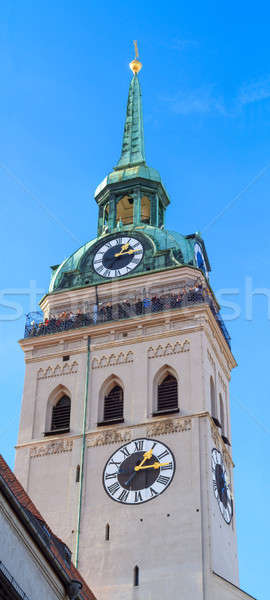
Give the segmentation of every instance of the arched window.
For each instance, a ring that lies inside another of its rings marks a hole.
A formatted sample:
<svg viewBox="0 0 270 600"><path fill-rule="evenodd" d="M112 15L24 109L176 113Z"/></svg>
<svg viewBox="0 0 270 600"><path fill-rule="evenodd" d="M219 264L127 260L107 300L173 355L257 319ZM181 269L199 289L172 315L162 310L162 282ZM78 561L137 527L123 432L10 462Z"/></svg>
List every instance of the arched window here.
<svg viewBox="0 0 270 600"><path fill-rule="evenodd" d="M158 386L157 393L157 413L165 413L174 412L178 411L178 388L177 379L170 373L168 373L161 382Z"/></svg>
<svg viewBox="0 0 270 600"><path fill-rule="evenodd" d="M223 399L221 394L219 394L220 413L221 428L221 432L224 437L226 435L225 428L225 419L224 406Z"/></svg>
<svg viewBox="0 0 270 600"><path fill-rule="evenodd" d="M125 195L117 202L116 213L116 220L117 224L121 219L122 224L125 225L132 224L133 222L133 202L134 204L133 198L127 195Z"/></svg>
<svg viewBox="0 0 270 600"><path fill-rule="evenodd" d="M141 222L144 223L148 224L150 223L151 205L150 200L147 196L143 196L141 200Z"/></svg>
<svg viewBox="0 0 270 600"><path fill-rule="evenodd" d="M211 407L211 415L212 417L216 417L216 400L215 387L214 382L212 376L210 378L210 389Z"/></svg>
<svg viewBox="0 0 270 600"><path fill-rule="evenodd" d="M51 432L55 431L59 433L61 432L65 432L69 431L70 424L70 420L71 400L67 395L63 395L58 401L52 409Z"/></svg>
<svg viewBox="0 0 270 600"><path fill-rule="evenodd" d="M106 425L123 422L124 420L124 399L123 390L120 385L114 382L113 381L114 385L105 391L103 405L103 420L97 424L100 425Z"/></svg>

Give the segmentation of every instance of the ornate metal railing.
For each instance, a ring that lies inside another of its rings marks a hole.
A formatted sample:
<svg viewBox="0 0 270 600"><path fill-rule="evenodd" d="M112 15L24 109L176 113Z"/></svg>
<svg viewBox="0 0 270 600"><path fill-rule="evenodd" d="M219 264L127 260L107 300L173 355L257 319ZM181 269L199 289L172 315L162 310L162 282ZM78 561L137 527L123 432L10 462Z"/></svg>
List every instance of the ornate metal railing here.
<svg viewBox="0 0 270 600"><path fill-rule="evenodd" d="M170 310L177 310L185 308L192 305L207 303L209 306L221 330L226 341L231 349L231 338L220 314L216 309L214 302L208 292L204 290L191 290L184 294L170 294L162 297L154 296L140 300L129 302L127 299L121 302L108 302L100 306L95 305L92 311L83 313L79 312L77 314L67 313L44 320L42 312L30 313L26 316L26 321L24 338L40 336L62 332L83 327L92 326L102 323L124 319L135 318L140 318L145 315L153 313L158 313Z"/></svg>

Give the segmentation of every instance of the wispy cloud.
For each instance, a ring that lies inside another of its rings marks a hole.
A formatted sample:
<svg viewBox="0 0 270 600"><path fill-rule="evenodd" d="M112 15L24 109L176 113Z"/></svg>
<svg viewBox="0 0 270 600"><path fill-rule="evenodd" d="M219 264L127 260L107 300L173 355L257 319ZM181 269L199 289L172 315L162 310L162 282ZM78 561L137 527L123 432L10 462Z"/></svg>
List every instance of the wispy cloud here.
<svg viewBox="0 0 270 600"><path fill-rule="evenodd" d="M224 97L218 93L215 85L211 84L191 90L184 90L178 91L170 96L162 96L161 101L167 104L172 112L179 115L200 114L219 114L228 117L236 117L240 115L247 105L257 102L264 101L270 98L270 75L260 79L242 84L230 100L225 101Z"/></svg>
<svg viewBox="0 0 270 600"><path fill-rule="evenodd" d="M177 114L186 115L197 113L212 113L214 112L222 114L226 112L223 100L215 93L214 86L209 86L186 92L182 91L178 92L174 95L163 97L162 100L167 103L172 111Z"/></svg>
<svg viewBox="0 0 270 600"><path fill-rule="evenodd" d="M253 81L253 82L243 84L240 88L237 98L238 103L242 106L252 103L261 101L270 98L270 76L267 77Z"/></svg>

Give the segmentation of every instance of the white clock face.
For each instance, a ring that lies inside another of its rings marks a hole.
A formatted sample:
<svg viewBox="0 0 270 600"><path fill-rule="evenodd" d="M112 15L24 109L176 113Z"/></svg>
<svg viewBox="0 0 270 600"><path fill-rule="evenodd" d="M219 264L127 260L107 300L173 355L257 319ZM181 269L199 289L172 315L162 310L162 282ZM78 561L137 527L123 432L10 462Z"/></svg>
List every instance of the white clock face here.
<svg viewBox="0 0 270 600"><path fill-rule="evenodd" d="M143 247L140 241L136 238L130 237L117 236L109 240L100 247L96 253L93 260L93 266L96 272L103 277L108 278L113 278L127 275L137 267L143 258Z"/></svg>
<svg viewBox="0 0 270 600"><path fill-rule="evenodd" d="M208 275L207 268L203 253L201 246L197 243L195 243L194 248L194 254L197 266L200 269L204 272L207 277Z"/></svg>
<svg viewBox="0 0 270 600"><path fill-rule="evenodd" d="M227 474L223 459L222 453L218 450L215 447L212 452L211 462L213 487L214 493L218 503L220 511L223 517L227 524L231 523L233 511L233 503L231 494L230 485Z"/></svg>
<svg viewBox="0 0 270 600"><path fill-rule="evenodd" d="M103 485L108 495L117 502L129 505L141 504L155 498L167 489L173 478L175 470L175 460L173 454L167 446L155 440L146 438L140 438L132 441L119 448L110 458L106 463L103 474Z"/></svg>

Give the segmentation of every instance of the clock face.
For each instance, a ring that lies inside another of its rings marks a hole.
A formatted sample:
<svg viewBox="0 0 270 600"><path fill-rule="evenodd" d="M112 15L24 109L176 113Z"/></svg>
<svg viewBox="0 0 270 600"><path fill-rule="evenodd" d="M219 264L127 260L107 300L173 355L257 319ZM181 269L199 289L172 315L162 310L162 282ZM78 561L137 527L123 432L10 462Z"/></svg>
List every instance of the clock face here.
<svg viewBox="0 0 270 600"><path fill-rule="evenodd" d="M173 455L169 448L162 443L152 439L140 438L127 443L116 451L109 459L105 466L103 474L103 485L108 495L114 500L120 503L131 505L144 503L160 495L169 485L173 478L175 470L175 460Z"/></svg>
<svg viewBox="0 0 270 600"><path fill-rule="evenodd" d="M111 278L123 276L134 270L142 260L144 251L141 242L133 237L128 237L118 236L112 239L111 239L98 249L93 260L93 266L96 272L103 277L107 278Z"/></svg>
<svg viewBox="0 0 270 600"><path fill-rule="evenodd" d="M233 503L227 474L222 455L220 451L215 448L212 451L212 476L214 493L218 503L222 515L227 524L231 523L233 512Z"/></svg>
<svg viewBox="0 0 270 600"><path fill-rule="evenodd" d="M194 248L194 253L197 266L200 269L206 274L204 275L208 275L206 264L201 246L197 243L195 243Z"/></svg>

